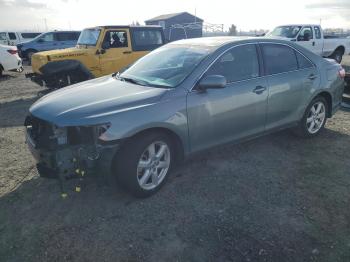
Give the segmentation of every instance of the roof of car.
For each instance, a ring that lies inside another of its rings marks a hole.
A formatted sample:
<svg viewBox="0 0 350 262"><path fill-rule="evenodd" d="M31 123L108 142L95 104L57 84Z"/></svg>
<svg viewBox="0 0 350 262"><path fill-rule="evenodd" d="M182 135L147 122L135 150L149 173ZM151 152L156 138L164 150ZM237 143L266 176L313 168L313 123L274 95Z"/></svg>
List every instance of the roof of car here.
<svg viewBox="0 0 350 262"><path fill-rule="evenodd" d="M245 40L262 39L261 37L241 37L229 36L226 36L222 37L208 37L196 38L179 40L171 43L173 44L188 45L206 46L211 47L217 47L221 46L225 44L241 41Z"/></svg>
<svg viewBox="0 0 350 262"><path fill-rule="evenodd" d="M270 43L274 43L294 45L293 42L284 40L285 39L277 39L265 37L260 37L238 36L240 37L234 36L224 36L222 37L206 37L180 40L169 43L169 45L178 45L198 47L202 47L207 48L213 50L220 48L222 46L233 43L257 43L261 42Z"/></svg>
<svg viewBox="0 0 350 262"><path fill-rule="evenodd" d="M123 28L161 28L160 26L154 25L106 25L102 26L92 27L93 28L102 28L106 29Z"/></svg>

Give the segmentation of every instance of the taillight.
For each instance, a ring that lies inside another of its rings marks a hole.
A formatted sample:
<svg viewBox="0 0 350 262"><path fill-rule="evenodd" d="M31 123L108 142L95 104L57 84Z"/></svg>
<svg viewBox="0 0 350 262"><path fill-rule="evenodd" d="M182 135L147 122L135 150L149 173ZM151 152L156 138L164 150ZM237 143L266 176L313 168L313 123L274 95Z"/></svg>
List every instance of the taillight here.
<svg viewBox="0 0 350 262"><path fill-rule="evenodd" d="M18 51L16 50L8 50L6 51L13 55L17 54Z"/></svg>
<svg viewBox="0 0 350 262"><path fill-rule="evenodd" d="M338 72L339 77L343 79L345 78L346 74L345 70L343 69L345 68L341 68Z"/></svg>

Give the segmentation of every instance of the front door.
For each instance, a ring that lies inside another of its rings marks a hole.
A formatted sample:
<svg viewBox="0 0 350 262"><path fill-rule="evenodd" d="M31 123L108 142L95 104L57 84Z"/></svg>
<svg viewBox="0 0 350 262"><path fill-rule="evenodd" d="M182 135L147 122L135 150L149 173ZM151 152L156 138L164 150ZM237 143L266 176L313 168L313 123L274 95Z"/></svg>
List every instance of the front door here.
<svg viewBox="0 0 350 262"><path fill-rule="evenodd" d="M222 55L209 69L204 76L211 75L221 75L225 76L228 83L226 87L221 89L209 89L204 92L198 91L193 91L188 94L187 103L188 122L191 145L191 150L195 151L234 140L250 136L264 131L265 127L266 113L268 92L266 79L260 76L259 63L255 44L247 44L240 46L234 47Z"/></svg>
<svg viewBox="0 0 350 262"><path fill-rule="evenodd" d="M101 75L105 75L117 72L128 65L131 62L130 57L132 53L130 38L129 31L128 29L117 29L111 30L106 31L102 45L102 49L101 49L99 57L100 61Z"/></svg>
<svg viewBox="0 0 350 262"><path fill-rule="evenodd" d="M302 46L311 51L314 52L314 51L316 44L314 37L313 30L311 26L304 26L300 31L298 36L297 39L297 43Z"/></svg>

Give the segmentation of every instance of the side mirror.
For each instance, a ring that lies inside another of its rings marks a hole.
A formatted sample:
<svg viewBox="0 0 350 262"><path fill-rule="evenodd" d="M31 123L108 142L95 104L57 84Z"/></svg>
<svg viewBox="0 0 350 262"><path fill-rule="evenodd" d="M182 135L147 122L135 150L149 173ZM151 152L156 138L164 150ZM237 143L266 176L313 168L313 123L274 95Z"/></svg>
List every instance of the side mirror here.
<svg viewBox="0 0 350 262"><path fill-rule="evenodd" d="M36 41L39 43L43 43L45 41L41 38Z"/></svg>
<svg viewBox="0 0 350 262"><path fill-rule="evenodd" d="M101 47L103 47L101 48L105 50L110 48L110 46L109 42L103 42Z"/></svg>
<svg viewBox="0 0 350 262"><path fill-rule="evenodd" d="M218 89L227 87L226 86L227 82L225 77L221 75L210 75L206 76L200 80L197 86L199 90L214 89Z"/></svg>

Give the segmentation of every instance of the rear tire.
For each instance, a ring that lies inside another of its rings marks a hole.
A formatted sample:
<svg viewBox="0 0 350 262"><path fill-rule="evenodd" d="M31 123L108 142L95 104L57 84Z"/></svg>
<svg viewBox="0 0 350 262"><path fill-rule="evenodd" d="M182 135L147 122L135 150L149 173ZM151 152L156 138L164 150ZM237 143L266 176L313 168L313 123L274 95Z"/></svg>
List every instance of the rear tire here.
<svg viewBox="0 0 350 262"><path fill-rule="evenodd" d="M293 131L299 136L307 138L311 138L316 136L323 130L327 120L328 110L328 106L327 102L324 97L319 96L312 100L312 101L307 108L305 112L303 117L299 123L297 128Z"/></svg>
<svg viewBox="0 0 350 262"><path fill-rule="evenodd" d="M148 197L154 194L163 186L167 179L175 161L175 153L172 140L165 134L158 132L149 133L131 138L131 140L124 145L120 152L118 152L114 159L113 171L116 175L119 183L132 194L137 197L142 198Z"/></svg>
<svg viewBox="0 0 350 262"><path fill-rule="evenodd" d="M335 50L334 53L329 57L335 60L336 62L340 64L342 60L343 54L343 52L339 49Z"/></svg>

